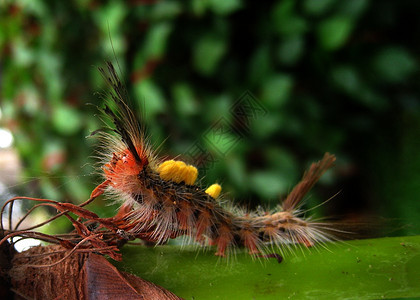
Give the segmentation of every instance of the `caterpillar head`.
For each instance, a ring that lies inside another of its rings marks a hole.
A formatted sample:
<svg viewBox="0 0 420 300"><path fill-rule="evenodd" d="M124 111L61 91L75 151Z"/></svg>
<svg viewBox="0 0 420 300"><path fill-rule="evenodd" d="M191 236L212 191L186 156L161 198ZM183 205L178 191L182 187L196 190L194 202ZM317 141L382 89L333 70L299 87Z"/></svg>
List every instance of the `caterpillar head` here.
<svg viewBox="0 0 420 300"><path fill-rule="evenodd" d="M143 152L137 146L136 150L137 158L128 148L122 151L117 153L113 153L111 159L108 163L104 165L103 169L106 179L109 183L110 186L118 190L129 193L132 193L135 186L138 185L137 180L137 176L145 169L149 164L148 158L142 155L140 156L137 154Z"/></svg>

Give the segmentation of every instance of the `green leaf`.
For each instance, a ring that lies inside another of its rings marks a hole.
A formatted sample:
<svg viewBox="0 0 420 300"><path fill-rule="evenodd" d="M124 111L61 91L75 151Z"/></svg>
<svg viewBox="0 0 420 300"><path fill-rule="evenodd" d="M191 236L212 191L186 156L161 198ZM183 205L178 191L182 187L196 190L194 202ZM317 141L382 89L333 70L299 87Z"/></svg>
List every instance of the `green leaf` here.
<svg viewBox="0 0 420 300"><path fill-rule="evenodd" d="M296 14L295 9L295 1L285 0L287 1L279 1L277 5L272 9L272 24L275 26L274 31L275 31L282 35L295 35L303 33L307 30L307 23L305 19Z"/></svg>
<svg viewBox="0 0 420 300"><path fill-rule="evenodd" d="M261 44L255 51L252 56L249 63L249 72L248 70L249 81L253 84L257 84L264 81L273 66L272 65L270 55L270 48L268 44Z"/></svg>
<svg viewBox="0 0 420 300"><path fill-rule="evenodd" d="M221 155L226 155L236 147L239 141L239 137L233 133L229 131L225 131L226 127L230 125L224 123L223 128L214 128L209 131L204 135L205 143L208 149L214 150ZM226 120L222 120L223 123Z"/></svg>
<svg viewBox="0 0 420 300"><path fill-rule="evenodd" d="M62 134L69 135L73 134L80 129L81 125L82 119L78 112L73 108L69 106L65 105L58 105L54 110L52 118L52 121L55 129Z"/></svg>
<svg viewBox="0 0 420 300"><path fill-rule="evenodd" d="M262 95L262 99L263 103L268 105L271 108L277 107L275 108L281 107L285 103L286 103L289 98L291 91L293 87L293 79L291 76L283 74L277 74L267 79L263 86Z"/></svg>
<svg viewBox="0 0 420 300"><path fill-rule="evenodd" d="M265 198L270 200L277 201L278 195L285 193L290 188L291 184L290 180L283 173L274 171L261 171L250 174L250 184L254 191L261 194Z"/></svg>
<svg viewBox="0 0 420 300"><path fill-rule="evenodd" d="M126 15L128 11L128 6L125 6L123 2L119 1L113 1L99 7L101 8L94 11L94 18L97 23L101 29L105 33L114 32L118 31L120 26Z"/></svg>
<svg viewBox="0 0 420 300"><path fill-rule="evenodd" d="M352 19L346 17L338 16L327 19L319 24L317 32L318 36L319 42L324 49L329 50L334 50L338 49L344 45L348 38L351 32L353 27L353 23Z"/></svg>
<svg viewBox="0 0 420 300"><path fill-rule="evenodd" d="M389 107L390 103L389 98L383 96L378 93L374 90L369 88L363 88L358 92L358 96L354 99L366 106L376 110L379 111Z"/></svg>
<svg viewBox="0 0 420 300"><path fill-rule="evenodd" d="M145 48L144 53L145 51L146 56L155 58L158 57L158 58L165 54L168 37L172 29L171 24L167 23L159 23L151 28L147 36L145 44Z"/></svg>
<svg viewBox="0 0 420 300"><path fill-rule="evenodd" d="M51 101L61 101L65 85L62 76L62 57L54 52L50 52L49 50L45 50L40 52L37 62L41 69L43 78L49 83L46 85L47 91L47 98Z"/></svg>
<svg viewBox="0 0 420 300"><path fill-rule="evenodd" d="M93 19L102 33L102 46L105 53L106 57L112 57L116 54L118 55L124 52L126 44L120 32L123 26L122 25L126 16L128 12L128 7L123 4L123 2L117 1L112 1L108 3L101 6L100 9L94 10L93 15ZM110 39L112 42L111 44Z"/></svg>
<svg viewBox="0 0 420 300"><path fill-rule="evenodd" d="M202 16L205 12L209 4L208 5L209 0L191 0L190 7L194 15L198 16Z"/></svg>
<svg viewBox="0 0 420 300"><path fill-rule="evenodd" d="M231 13L239 9L242 5L241 0L209 0L209 5L213 11L217 14L222 15L226 15Z"/></svg>
<svg viewBox="0 0 420 300"><path fill-rule="evenodd" d="M153 119L155 115L164 111L166 107L166 103L163 95L160 89L152 80L148 79L144 79L134 85L134 91L137 99L140 103L139 108L140 106L145 113L144 116L145 120L149 120Z"/></svg>
<svg viewBox="0 0 420 300"><path fill-rule="evenodd" d="M370 1L366 0L353 0L351 1L340 1L339 3L340 5L338 10L341 15L345 15L349 17L358 17L366 10L370 3Z"/></svg>
<svg viewBox="0 0 420 300"><path fill-rule="evenodd" d="M86 182L82 181L82 179L76 175L74 175L74 178L70 176L68 176L68 178L65 182L65 188L68 193L75 199L77 199L81 202L82 202L86 199L88 199L91 192L92 192L92 190L88 189L92 187L86 185Z"/></svg>
<svg viewBox="0 0 420 300"><path fill-rule="evenodd" d="M14 47L14 62L15 62L17 66L28 67L32 64L35 58L35 54L33 50L33 48L28 47L28 46L22 38L16 38L16 39L13 45Z"/></svg>
<svg viewBox="0 0 420 300"><path fill-rule="evenodd" d="M198 108L193 91L187 83L183 82L175 84L172 90L173 97L175 101L175 106L177 111L179 115L184 116L193 114L197 112Z"/></svg>
<svg viewBox="0 0 420 300"><path fill-rule="evenodd" d="M318 16L326 12L336 1L334 0L307 0L303 2L303 8L305 12L309 14Z"/></svg>
<svg viewBox="0 0 420 300"><path fill-rule="evenodd" d="M275 169L280 170L289 178L290 178L288 182L291 184L298 181L299 177L298 171L298 165L294 156L290 153L282 149L276 147L272 147L265 150L265 156L267 160L271 167Z"/></svg>
<svg viewBox="0 0 420 300"><path fill-rule="evenodd" d="M279 61L286 65L292 65L296 63L300 58L302 55L304 51L304 39L299 35L294 35L287 38L283 41L280 44L278 50L278 55Z"/></svg>
<svg viewBox="0 0 420 300"><path fill-rule="evenodd" d="M44 1L40 0L19 0L21 1L17 1L24 9L26 13L34 14L40 16L44 16L48 14L48 10L47 6Z"/></svg>
<svg viewBox="0 0 420 300"><path fill-rule="evenodd" d="M226 41L218 35L207 35L198 40L198 41L194 48L193 59L194 66L197 71L204 75L211 75L215 70L219 62L225 54L226 50Z"/></svg>
<svg viewBox="0 0 420 300"><path fill-rule="evenodd" d="M417 68L417 64L415 60L409 52L402 48L394 47L390 47L380 51L374 60L374 66L379 77L388 82L396 83L401 82L407 79Z"/></svg>
<svg viewBox="0 0 420 300"><path fill-rule="evenodd" d="M279 131L284 127L284 123L285 119L281 113L271 113L261 118L253 119L251 121L251 132L256 136L264 139L269 137Z"/></svg>
<svg viewBox="0 0 420 300"><path fill-rule="evenodd" d="M41 177L39 180L40 182L40 186L43 196L44 194L47 199L53 199L59 201L60 201L61 197L60 191L57 188L51 181L49 178L45 177Z"/></svg>
<svg viewBox="0 0 420 300"><path fill-rule="evenodd" d="M226 161L228 167L227 171L228 175L232 182L238 186L244 187L246 190L247 186L247 182L246 169L245 163L241 158L240 156L236 155L230 155Z"/></svg>
<svg viewBox="0 0 420 300"><path fill-rule="evenodd" d="M214 256L214 250L204 252L198 251L193 247L159 246L152 248L136 246L127 246L122 249L124 262L116 264L120 269L134 273L142 278L168 289L184 299L319 299L384 299L420 296L420 236L403 237L348 241L344 243L329 244L315 249L294 249L293 254L287 253L284 257L284 261L279 264L276 259L252 260L250 256L242 251L227 259Z"/></svg>
<svg viewBox="0 0 420 300"><path fill-rule="evenodd" d="M359 76L357 72L354 67L348 66L337 66L332 72L332 77L335 84L338 88L342 89L346 92L352 94L356 93L359 88L360 90L361 86L361 82Z"/></svg>
<svg viewBox="0 0 420 300"><path fill-rule="evenodd" d="M153 9L151 13L151 19L155 20L166 19L170 19L174 18L179 15L182 11L182 9L181 2L173 1L160 1L153 5Z"/></svg>

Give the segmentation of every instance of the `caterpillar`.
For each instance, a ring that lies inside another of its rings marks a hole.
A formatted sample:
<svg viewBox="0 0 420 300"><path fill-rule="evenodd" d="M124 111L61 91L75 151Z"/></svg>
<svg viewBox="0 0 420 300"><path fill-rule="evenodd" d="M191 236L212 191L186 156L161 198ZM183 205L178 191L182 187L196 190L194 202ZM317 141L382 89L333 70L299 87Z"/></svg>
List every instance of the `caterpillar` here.
<svg viewBox="0 0 420 300"><path fill-rule="evenodd" d="M197 184L198 173L197 168L180 160L165 160L159 157L148 143L141 123L128 105L128 94L113 65L108 62L105 68L98 68L102 75L109 85L111 90L106 94L107 101L102 111L104 116L110 120L112 124L108 130L101 129L91 134L99 136L100 168L104 181L93 190L91 199L103 194L117 198L122 203L118 214L120 222L119 228L128 235L135 236L152 243L161 244L172 238L183 236L205 245L215 245L217 249L215 255L223 257L236 247L245 247L252 256L268 254L274 248L281 250L296 245L309 247L337 239L337 233L341 232L331 223L314 220L305 216L301 207L303 198L325 172L334 165L335 156L328 153L317 163L313 163L284 201L273 210L268 212L261 209L256 211L245 211L225 202L221 194L221 186L216 183L206 188Z"/></svg>

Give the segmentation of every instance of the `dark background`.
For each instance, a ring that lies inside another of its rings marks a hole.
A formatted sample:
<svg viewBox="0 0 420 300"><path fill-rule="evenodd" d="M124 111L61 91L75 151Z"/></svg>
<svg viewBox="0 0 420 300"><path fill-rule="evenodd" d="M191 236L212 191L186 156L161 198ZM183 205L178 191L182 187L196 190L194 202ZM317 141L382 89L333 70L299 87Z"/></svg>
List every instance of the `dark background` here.
<svg viewBox="0 0 420 300"><path fill-rule="evenodd" d="M0 43L1 127L11 131L14 137L13 147L0 152L16 151L20 158L19 183L7 181L9 192L78 203L86 199L100 179L93 174L95 139L86 139L90 132L102 126L95 107L103 102L101 95L107 88L97 69L108 61L118 62L132 100L140 109L152 143L158 145L166 140L159 153L171 156L180 155L192 164L198 158L189 154L192 146L199 144L214 161L200 164L204 185L220 182L227 197L251 209L259 204L272 207L292 189L312 161L319 160L325 152L335 153L338 159L336 167L325 175L308 197L309 206L317 204L340 193L317 213L361 221L382 217L398 224L389 234L418 234L420 229L420 120L419 75L420 1L319 0L291 1L194 0L190 1L46 1L34 0L0 4ZM232 107L240 102L246 90L257 100L260 113L245 120ZM104 207L110 214L114 208ZM96 207L106 202L97 201Z"/></svg>

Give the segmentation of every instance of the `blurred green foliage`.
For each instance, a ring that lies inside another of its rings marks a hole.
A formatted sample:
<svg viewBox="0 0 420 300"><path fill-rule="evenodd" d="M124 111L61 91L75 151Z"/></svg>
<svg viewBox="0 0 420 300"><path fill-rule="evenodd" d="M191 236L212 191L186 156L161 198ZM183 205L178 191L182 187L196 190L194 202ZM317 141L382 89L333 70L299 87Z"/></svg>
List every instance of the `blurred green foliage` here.
<svg viewBox="0 0 420 300"><path fill-rule="evenodd" d="M0 2L0 71L2 124L13 132L17 149L24 163L24 178L38 178L29 185L30 194L65 201L80 202L87 198L98 178L93 176L90 156L94 154L94 140L84 138L103 124L95 116L96 108L85 103L101 104L103 100L96 92L102 93L107 88L96 68L108 60L118 62L132 99L141 109L152 143L158 145L167 138L160 153L174 156L184 153L196 142L205 143L202 136L222 117L233 124L237 121L230 109L245 91L250 91L267 111L266 115L251 119L246 135L237 136L237 144L221 155L209 147L209 153L217 158L205 173L204 183L221 182L228 198L233 198L243 205L274 204L296 184L309 162L320 159L325 151L335 153L338 158L337 167L324 178L308 201L317 204L341 190L336 199L324 207L326 215L350 213L356 218L367 212L397 219L410 226L403 233L418 233L420 228L420 118L418 40L420 25L418 1L318 0L247 1L228 0L150 1L145 0L117 1L86 0L66 1L19 0Z"/></svg>

